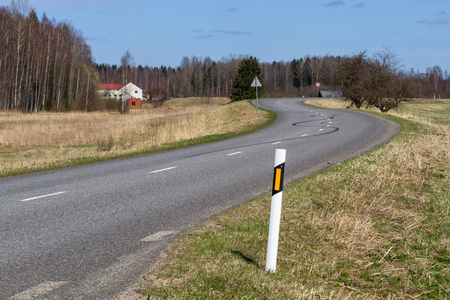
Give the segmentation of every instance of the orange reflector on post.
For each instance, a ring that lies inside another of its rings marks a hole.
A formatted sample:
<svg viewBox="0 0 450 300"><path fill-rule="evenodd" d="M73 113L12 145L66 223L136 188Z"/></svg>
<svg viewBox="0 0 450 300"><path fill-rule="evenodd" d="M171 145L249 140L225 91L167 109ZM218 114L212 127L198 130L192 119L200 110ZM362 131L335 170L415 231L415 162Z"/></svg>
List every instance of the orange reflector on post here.
<svg viewBox="0 0 450 300"><path fill-rule="evenodd" d="M283 190L283 186L284 168L285 164L283 162L283 164L276 166L274 169L273 187L272 194L273 195Z"/></svg>
<svg viewBox="0 0 450 300"><path fill-rule="evenodd" d="M281 178L282 169L281 168L277 168L275 172L276 173L275 176L275 180L274 189L275 191L279 191L280 190Z"/></svg>

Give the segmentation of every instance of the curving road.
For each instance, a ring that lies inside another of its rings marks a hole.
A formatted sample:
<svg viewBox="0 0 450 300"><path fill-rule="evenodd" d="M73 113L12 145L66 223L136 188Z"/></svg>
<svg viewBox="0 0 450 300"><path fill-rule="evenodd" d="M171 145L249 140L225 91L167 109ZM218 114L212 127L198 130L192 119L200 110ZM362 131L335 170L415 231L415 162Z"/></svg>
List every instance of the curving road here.
<svg viewBox="0 0 450 300"><path fill-rule="evenodd" d="M383 144L393 137L400 129L397 124L368 114L348 111L317 109L300 104L301 99L265 99L259 101L259 106L278 112L278 118L272 126L249 135L215 143L133 158L53 171L0 179L0 299L102 299L113 298L137 282L167 246L178 234L230 208L271 191L275 148L287 149L285 184L302 178Z"/></svg>

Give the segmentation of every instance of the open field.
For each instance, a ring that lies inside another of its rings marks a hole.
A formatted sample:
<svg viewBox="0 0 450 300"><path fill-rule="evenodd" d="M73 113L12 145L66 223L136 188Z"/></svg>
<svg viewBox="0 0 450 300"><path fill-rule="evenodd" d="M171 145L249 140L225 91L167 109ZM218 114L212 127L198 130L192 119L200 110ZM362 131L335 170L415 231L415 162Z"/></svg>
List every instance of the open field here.
<svg viewBox="0 0 450 300"><path fill-rule="evenodd" d="M154 108L149 105L126 114L102 112L43 113L25 114L18 112L0 112L0 177L34 171L74 165L118 157L149 153L166 149L216 140L247 132L268 124L273 118L273 114L263 111L257 119L255 109L249 102L230 103L229 98L211 98L209 102L200 98L181 98L167 101L162 108Z"/></svg>
<svg viewBox="0 0 450 300"><path fill-rule="evenodd" d="M389 299L450 299L450 169L449 150L450 100L426 101L421 100L403 104L401 108L384 116L397 122L403 127L399 135L386 145L284 188L277 273L264 272L270 205L270 195L252 201L213 219L182 235L166 254L165 258L144 280L140 292L150 299ZM345 107L349 104L332 101L333 107ZM330 105L330 101L321 101L309 104Z"/></svg>

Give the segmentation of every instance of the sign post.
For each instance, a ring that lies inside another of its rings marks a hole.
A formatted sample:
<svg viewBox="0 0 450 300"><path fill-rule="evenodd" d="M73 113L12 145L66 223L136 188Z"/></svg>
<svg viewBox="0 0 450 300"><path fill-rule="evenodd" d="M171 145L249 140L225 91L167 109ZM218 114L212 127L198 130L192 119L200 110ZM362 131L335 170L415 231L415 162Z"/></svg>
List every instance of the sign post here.
<svg viewBox="0 0 450 300"><path fill-rule="evenodd" d="M257 113L257 117L258 115L258 87L261 87L262 85L258 79L258 78L256 75L251 85L251 87L256 87L256 101Z"/></svg>
<svg viewBox="0 0 450 300"><path fill-rule="evenodd" d="M277 255L280 223L281 217L282 197L284 174L285 165L286 149L276 149L275 158L274 169L274 173L272 195L270 217L268 240L267 254L266 259L266 265L265 270L267 271L276 272Z"/></svg>
<svg viewBox="0 0 450 300"><path fill-rule="evenodd" d="M316 84L315 84L317 88L317 99L318 97L318 93L319 91L318 90L321 85L321 83L320 82L316 82Z"/></svg>

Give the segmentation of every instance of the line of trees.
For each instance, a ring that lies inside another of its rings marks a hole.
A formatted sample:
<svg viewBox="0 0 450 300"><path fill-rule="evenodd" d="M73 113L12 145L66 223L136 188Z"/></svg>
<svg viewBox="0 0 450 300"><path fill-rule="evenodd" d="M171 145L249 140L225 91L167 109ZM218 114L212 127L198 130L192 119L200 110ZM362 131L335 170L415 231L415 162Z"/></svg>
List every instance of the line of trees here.
<svg viewBox="0 0 450 300"><path fill-rule="evenodd" d="M167 97L231 97L233 84L241 64L243 60L250 59L246 56L232 56L224 58L217 62L208 57L200 58L194 56L193 58L184 57L179 66L175 68L163 66L159 67L151 67L139 65L128 69L128 80L147 91L148 95L156 99L161 99ZM322 90L340 90L342 86L340 81L343 63L354 57L328 56L305 56L305 57L287 62L282 61L269 63L265 62L258 62L261 69L261 81L264 85L266 97L316 97L316 92L315 82L320 81ZM428 67L425 73L421 73L412 69L408 71L403 70L396 66L395 73L396 82L407 82L410 97L419 98L450 98L450 77L447 71L443 72L439 66ZM103 83L122 83L123 66L101 64L96 66Z"/></svg>
<svg viewBox="0 0 450 300"><path fill-rule="evenodd" d="M121 65L96 64L102 83L121 83L124 71L128 73L127 79L147 91L150 97L156 98L167 97L189 97L193 96L200 97L231 97L233 84L241 64L245 60L249 60L249 56L233 56L225 57L218 61L213 61L210 57L200 58L194 56L193 58L183 57L179 66L175 68L163 66L159 67L151 67L139 65L131 67L127 70ZM321 81L322 85L333 86L336 72L341 58L333 56L319 57L306 56L305 58L295 59L291 62L258 62L261 69L261 80L266 90L266 97L280 97L311 96L315 95L314 82Z"/></svg>
<svg viewBox="0 0 450 300"><path fill-rule="evenodd" d="M30 9L27 1L12 1L10 6L0 8L0 71L0 109L19 109L25 112L36 112L42 110L54 110L58 111L78 109L86 110L93 109L98 105L97 89L100 82L100 78L93 62L90 48L86 43L80 33L67 23L58 23L54 20L50 20L44 15L40 21L34 10Z"/></svg>

